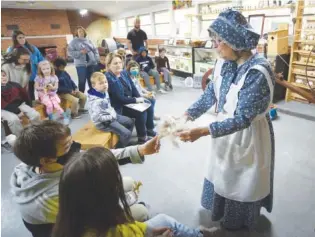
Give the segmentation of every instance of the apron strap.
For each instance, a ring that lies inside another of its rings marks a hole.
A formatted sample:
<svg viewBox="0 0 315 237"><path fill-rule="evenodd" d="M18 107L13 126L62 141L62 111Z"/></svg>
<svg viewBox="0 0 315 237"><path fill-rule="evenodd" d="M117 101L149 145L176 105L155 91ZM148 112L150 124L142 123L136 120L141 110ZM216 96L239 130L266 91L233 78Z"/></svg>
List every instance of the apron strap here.
<svg viewBox="0 0 315 237"><path fill-rule="evenodd" d="M274 86L272 82L271 77L269 73L266 68L260 65L256 65L251 68L251 69L255 69L259 71L264 74L265 77L268 83L268 84L270 91L270 104L271 104L273 100L274 90Z"/></svg>

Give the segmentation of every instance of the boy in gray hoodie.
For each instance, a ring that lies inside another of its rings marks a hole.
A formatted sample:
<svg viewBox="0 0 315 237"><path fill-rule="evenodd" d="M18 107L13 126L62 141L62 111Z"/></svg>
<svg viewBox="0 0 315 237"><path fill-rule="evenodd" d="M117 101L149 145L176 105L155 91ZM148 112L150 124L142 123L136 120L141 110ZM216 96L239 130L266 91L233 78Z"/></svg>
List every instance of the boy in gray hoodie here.
<svg viewBox="0 0 315 237"><path fill-rule="evenodd" d="M41 231L44 224L48 225L48 233L55 222L59 207L58 200L59 196L58 192L60 175L63 169L63 165L72 154L79 151L73 151L73 144L81 145L72 141L71 132L68 127L55 121L46 120L26 127L22 132L15 142L14 153L23 163L16 166L11 177L11 188L15 202L18 204L23 220L28 229L34 234L35 231ZM145 155L153 154L159 151L159 142L157 137L140 146L133 146L121 149L111 150L118 160L130 157L131 163L142 163ZM148 210L144 205L136 203L137 196L134 189L135 183L130 177L123 180L126 194L128 198L133 217L139 221L145 221L148 217Z"/></svg>
<svg viewBox="0 0 315 237"><path fill-rule="evenodd" d="M134 126L134 122L131 118L117 114L115 110L111 105L110 100L108 93L108 83L105 75L99 72L93 73L91 78L92 88L88 92L88 101L87 99L88 108L91 119L97 128L104 131L113 133L119 135L119 142L116 147L123 147L127 146L130 140Z"/></svg>

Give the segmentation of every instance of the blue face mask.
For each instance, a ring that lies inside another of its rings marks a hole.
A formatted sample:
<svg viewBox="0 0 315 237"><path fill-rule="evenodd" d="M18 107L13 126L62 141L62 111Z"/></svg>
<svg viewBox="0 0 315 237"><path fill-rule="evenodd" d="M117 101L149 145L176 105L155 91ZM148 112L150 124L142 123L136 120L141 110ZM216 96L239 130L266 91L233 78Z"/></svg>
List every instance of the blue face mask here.
<svg viewBox="0 0 315 237"><path fill-rule="evenodd" d="M137 70L132 70L131 69L130 74L134 77L138 76L139 71Z"/></svg>

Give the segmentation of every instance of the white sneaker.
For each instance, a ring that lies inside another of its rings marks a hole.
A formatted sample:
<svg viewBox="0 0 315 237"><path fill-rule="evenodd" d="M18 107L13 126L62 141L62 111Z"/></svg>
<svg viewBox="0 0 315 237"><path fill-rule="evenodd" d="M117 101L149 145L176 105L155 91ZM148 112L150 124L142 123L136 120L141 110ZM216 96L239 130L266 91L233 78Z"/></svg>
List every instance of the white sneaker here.
<svg viewBox="0 0 315 237"><path fill-rule="evenodd" d="M202 232L204 237L222 237L224 236L224 232L221 228L215 227L210 228L200 227L200 231Z"/></svg>
<svg viewBox="0 0 315 237"><path fill-rule="evenodd" d="M162 94L167 94L167 92L165 90L161 89L157 91Z"/></svg>

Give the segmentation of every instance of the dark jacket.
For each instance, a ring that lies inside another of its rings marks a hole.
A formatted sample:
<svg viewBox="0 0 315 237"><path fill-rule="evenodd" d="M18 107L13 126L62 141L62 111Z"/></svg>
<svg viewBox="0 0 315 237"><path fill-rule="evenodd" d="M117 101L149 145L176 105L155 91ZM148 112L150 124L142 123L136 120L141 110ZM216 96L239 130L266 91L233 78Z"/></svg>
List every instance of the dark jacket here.
<svg viewBox="0 0 315 237"><path fill-rule="evenodd" d="M59 81L58 89L57 93L60 94L65 94L70 93L78 88L71 78L71 76L65 71L56 70L56 76L58 77Z"/></svg>
<svg viewBox="0 0 315 237"><path fill-rule="evenodd" d="M157 70L160 71L162 67L167 68L170 72L170 66L168 58L166 56L163 58L159 56L160 57L156 57L155 59Z"/></svg>
<svg viewBox="0 0 315 237"><path fill-rule="evenodd" d="M106 72L105 74L107 78L109 85L109 90L108 90L111 102L111 104L119 115L120 114L122 113L123 105L127 104L136 103L136 98L140 97L140 95L134 85L127 71L123 70L121 73L119 78L118 78L111 72Z"/></svg>
<svg viewBox="0 0 315 237"><path fill-rule="evenodd" d="M95 66L95 71L98 72L105 73L106 71L106 66L100 63L97 63L99 64Z"/></svg>
<svg viewBox="0 0 315 237"><path fill-rule="evenodd" d="M148 56L148 51L144 48L146 47L141 47L139 50L139 55L136 60L137 62L140 66L140 70L143 71L147 72L148 73L152 68L153 70L155 66L152 59ZM144 51L146 51L147 53L146 57L142 57L141 53Z"/></svg>
<svg viewBox="0 0 315 237"><path fill-rule="evenodd" d="M22 103L26 103L27 105L31 106L31 101L29 97L28 92L23 88L18 83L9 81L5 86L1 86L1 109L17 114L21 113L21 111L19 107Z"/></svg>

